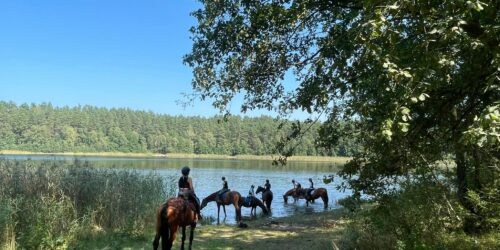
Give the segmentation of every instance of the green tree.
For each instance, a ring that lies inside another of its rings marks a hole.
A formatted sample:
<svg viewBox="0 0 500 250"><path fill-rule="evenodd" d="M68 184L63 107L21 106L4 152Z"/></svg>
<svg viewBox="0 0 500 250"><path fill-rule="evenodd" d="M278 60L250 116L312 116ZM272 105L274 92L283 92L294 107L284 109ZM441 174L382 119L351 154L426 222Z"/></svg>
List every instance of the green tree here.
<svg viewBox="0 0 500 250"><path fill-rule="evenodd" d="M284 116L296 110L304 110L312 114L326 114L327 118L322 124L318 144L327 150L335 147L340 138L340 124L346 120L357 124L349 131L359 135L364 151L343 168L342 174L354 190L381 198L404 176L409 174L427 176L439 167L439 162L451 158L456 165L455 181L457 194L461 203L475 218L472 223L465 223L465 230L472 231L487 226L487 214L477 204L498 207L498 191L500 187L498 162L499 150L499 47L500 27L499 1L467 1L349 0L248 1L244 0L210 1L200 0L204 7L192 13L199 23L191 29L194 42L192 52L184 57L184 62L194 69L193 90L202 99L214 99L213 106L227 113L229 103L236 94L244 92L245 98L240 110L263 109L275 110ZM301 137L313 121L295 122L289 136L285 137L285 142ZM299 85L291 94L284 91L283 80L288 73L292 73ZM294 151L286 148L287 143L281 143L281 150L286 157ZM493 220L493 227L498 227L498 220Z"/></svg>

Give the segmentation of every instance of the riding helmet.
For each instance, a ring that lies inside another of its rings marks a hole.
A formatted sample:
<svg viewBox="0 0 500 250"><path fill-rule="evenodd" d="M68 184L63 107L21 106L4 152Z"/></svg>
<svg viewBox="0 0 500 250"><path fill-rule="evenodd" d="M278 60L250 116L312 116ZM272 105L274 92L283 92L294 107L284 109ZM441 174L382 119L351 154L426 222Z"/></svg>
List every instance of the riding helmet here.
<svg viewBox="0 0 500 250"><path fill-rule="evenodd" d="M225 180L225 177L222 177L222 180Z"/></svg>
<svg viewBox="0 0 500 250"><path fill-rule="evenodd" d="M190 169L188 166L184 166L181 171L182 174L186 176L189 175Z"/></svg>

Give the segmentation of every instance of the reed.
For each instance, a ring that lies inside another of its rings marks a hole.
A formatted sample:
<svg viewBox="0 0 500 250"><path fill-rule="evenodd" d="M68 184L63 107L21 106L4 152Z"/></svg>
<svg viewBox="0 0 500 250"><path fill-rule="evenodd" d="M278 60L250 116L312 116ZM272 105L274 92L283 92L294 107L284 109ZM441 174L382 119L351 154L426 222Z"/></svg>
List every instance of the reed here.
<svg viewBox="0 0 500 250"><path fill-rule="evenodd" d="M71 163L62 163L31 161L12 161L0 160L0 232L0 246L11 246L30 249L45 249L66 248L76 241L81 236L103 231L108 232L117 232L132 235L141 235L145 228L154 228L154 211L160 202L173 192L173 181L168 182L163 178L153 171L148 173L131 170L103 169L92 168L89 162L75 161Z"/></svg>

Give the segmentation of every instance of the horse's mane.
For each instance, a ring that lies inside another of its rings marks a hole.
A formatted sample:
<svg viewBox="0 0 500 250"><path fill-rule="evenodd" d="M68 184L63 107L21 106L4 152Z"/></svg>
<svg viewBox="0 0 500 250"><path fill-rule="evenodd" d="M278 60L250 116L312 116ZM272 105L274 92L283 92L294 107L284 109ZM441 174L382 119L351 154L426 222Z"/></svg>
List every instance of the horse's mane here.
<svg viewBox="0 0 500 250"><path fill-rule="evenodd" d="M295 189L294 188L289 190L283 195L290 196L294 193Z"/></svg>
<svg viewBox="0 0 500 250"><path fill-rule="evenodd" d="M204 198L203 200L211 201L215 200L216 196L218 193L218 191L217 191L213 193Z"/></svg>

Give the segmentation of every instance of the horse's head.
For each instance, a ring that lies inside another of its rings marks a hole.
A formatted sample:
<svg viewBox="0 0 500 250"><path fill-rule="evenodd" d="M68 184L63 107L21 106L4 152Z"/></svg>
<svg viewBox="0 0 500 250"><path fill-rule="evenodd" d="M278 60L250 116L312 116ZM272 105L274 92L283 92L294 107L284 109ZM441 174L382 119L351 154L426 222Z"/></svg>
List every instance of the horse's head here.
<svg viewBox="0 0 500 250"><path fill-rule="evenodd" d="M287 195L283 195L284 203L287 203L288 201L288 196Z"/></svg>
<svg viewBox="0 0 500 250"><path fill-rule="evenodd" d="M258 186L257 191L256 189L256 194L257 194L264 191L265 190L262 186Z"/></svg>
<svg viewBox="0 0 500 250"><path fill-rule="evenodd" d="M200 210L201 210L205 207L207 206L208 202L207 198L205 198L204 200L203 198L201 205L200 206Z"/></svg>

